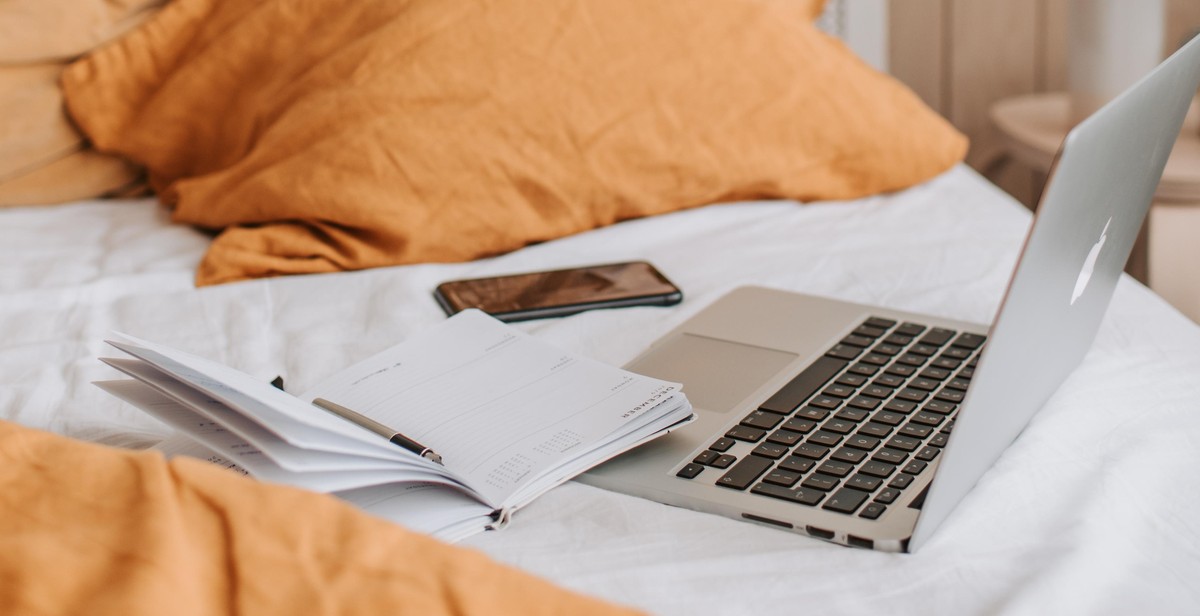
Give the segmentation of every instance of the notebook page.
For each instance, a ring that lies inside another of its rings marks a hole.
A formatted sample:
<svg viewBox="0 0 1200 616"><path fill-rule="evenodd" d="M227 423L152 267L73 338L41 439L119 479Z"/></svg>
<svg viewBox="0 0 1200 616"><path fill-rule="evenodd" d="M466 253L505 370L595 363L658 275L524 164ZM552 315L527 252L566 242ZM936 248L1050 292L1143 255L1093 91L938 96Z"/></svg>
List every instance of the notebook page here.
<svg viewBox="0 0 1200 616"><path fill-rule="evenodd" d="M596 449L678 390L680 385L638 375L555 348L476 310L467 310L400 344L345 370L302 395L302 399L324 398L367 416L438 452L448 468L498 509L515 490L572 457L578 449Z"/></svg>

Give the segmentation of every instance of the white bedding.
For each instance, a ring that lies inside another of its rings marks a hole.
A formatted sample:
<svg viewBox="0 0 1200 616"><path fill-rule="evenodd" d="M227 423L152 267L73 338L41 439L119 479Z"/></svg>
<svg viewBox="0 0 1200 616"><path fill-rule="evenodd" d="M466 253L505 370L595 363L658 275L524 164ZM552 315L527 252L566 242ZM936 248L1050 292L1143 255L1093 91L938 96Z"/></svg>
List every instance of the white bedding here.
<svg viewBox="0 0 1200 616"><path fill-rule="evenodd" d="M169 429L89 384L116 374L98 361L105 336L113 329L208 356L267 379L283 374L290 389L302 390L325 376L444 318L429 292L445 279L633 259L649 259L684 289L680 307L620 309L518 325L542 338L610 363L624 364L660 335L737 284L758 284L979 322L992 319L1030 220L1021 207L963 166L927 184L893 195L844 203L798 204L771 202L719 205L621 224L474 263L399 267L349 273L274 279L195 289L191 277L208 239L196 230L173 225L152 201L102 202L0 211L0 418L110 445L147 446L169 435ZM917 555L893 555L840 547L786 532L669 507L572 483L555 490L518 514L508 529L471 538L465 544L574 589L663 614L860 613L1198 613L1200 605L1200 330L1144 287L1124 278L1091 352L1079 369Z"/></svg>

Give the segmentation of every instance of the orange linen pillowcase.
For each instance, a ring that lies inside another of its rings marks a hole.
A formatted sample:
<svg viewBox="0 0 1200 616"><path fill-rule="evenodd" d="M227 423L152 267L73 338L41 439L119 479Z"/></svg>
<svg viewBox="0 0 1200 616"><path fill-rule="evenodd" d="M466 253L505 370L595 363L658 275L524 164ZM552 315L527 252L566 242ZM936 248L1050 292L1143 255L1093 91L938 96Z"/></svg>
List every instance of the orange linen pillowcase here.
<svg viewBox="0 0 1200 616"><path fill-rule="evenodd" d="M900 189L933 177L962 159L967 141L898 82L869 68L840 43L812 26L813 4L771 0L562 0L360 0L351 4L329 0L176 0L140 30L69 68L64 79L69 109L98 147L144 164L175 220L219 231L197 272L197 285L274 275L323 272L419 262L470 260L623 220L712 203L752 198L841 199Z"/></svg>
<svg viewBox="0 0 1200 616"><path fill-rule="evenodd" d="M204 461L182 458L167 463L158 453L124 451L77 441L0 421L0 613L11 614L217 615L378 614L464 615L475 614L632 614L629 610L573 593L466 549L448 545L360 512L332 497L254 481Z"/></svg>

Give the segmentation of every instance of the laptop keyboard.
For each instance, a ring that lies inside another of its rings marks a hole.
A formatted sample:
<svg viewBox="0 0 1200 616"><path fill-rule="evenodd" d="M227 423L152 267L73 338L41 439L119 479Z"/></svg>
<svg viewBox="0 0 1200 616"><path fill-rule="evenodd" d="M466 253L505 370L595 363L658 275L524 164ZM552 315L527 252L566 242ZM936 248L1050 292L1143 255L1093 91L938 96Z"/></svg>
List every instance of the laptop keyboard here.
<svg viewBox="0 0 1200 616"><path fill-rule="evenodd" d="M872 316L779 390L676 473L685 479L715 481L716 485L868 519L880 518L941 452L972 377L985 336ZM739 441L754 444L752 452L739 458L729 453Z"/></svg>

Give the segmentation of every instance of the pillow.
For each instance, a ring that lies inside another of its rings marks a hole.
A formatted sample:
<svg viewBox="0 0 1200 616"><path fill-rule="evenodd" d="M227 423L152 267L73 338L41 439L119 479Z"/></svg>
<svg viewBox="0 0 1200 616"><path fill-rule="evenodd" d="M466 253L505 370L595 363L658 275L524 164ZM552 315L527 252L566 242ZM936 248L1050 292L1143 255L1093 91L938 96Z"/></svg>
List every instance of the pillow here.
<svg viewBox="0 0 1200 616"><path fill-rule="evenodd" d="M815 4L776 0L566 0L550 3L527 0L362 0L349 4L332 0L177 0L134 34L70 67L64 77L70 111L99 148L129 157L148 168L152 181L177 221L219 231L196 273L200 286L271 275L324 272L418 262L471 260L627 219L723 201L769 198L844 199L903 188L930 178L963 159L967 140L896 81L873 70L811 23Z"/></svg>
<svg viewBox="0 0 1200 616"><path fill-rule="evenodd" d="M629 610L575 594L496 562L479 553L446 544L370 516L329 496L258 482L204 461L182 458L167 462L156 452L131 452L85 443L0 421L0 606L10 614L87 614L156 615L251 614L257 616L308 614L632 614Z"/></svg>
<svg viewBox="0 0 1200 616"><path fill-rule="evenodd" d="M58 80L67 64L102 44L127 32L155 11L162 0L5 0L0 15L0 206L43 204L137 191L141 171L118 157L103 155L90 148L66 116Z"/></svg>

